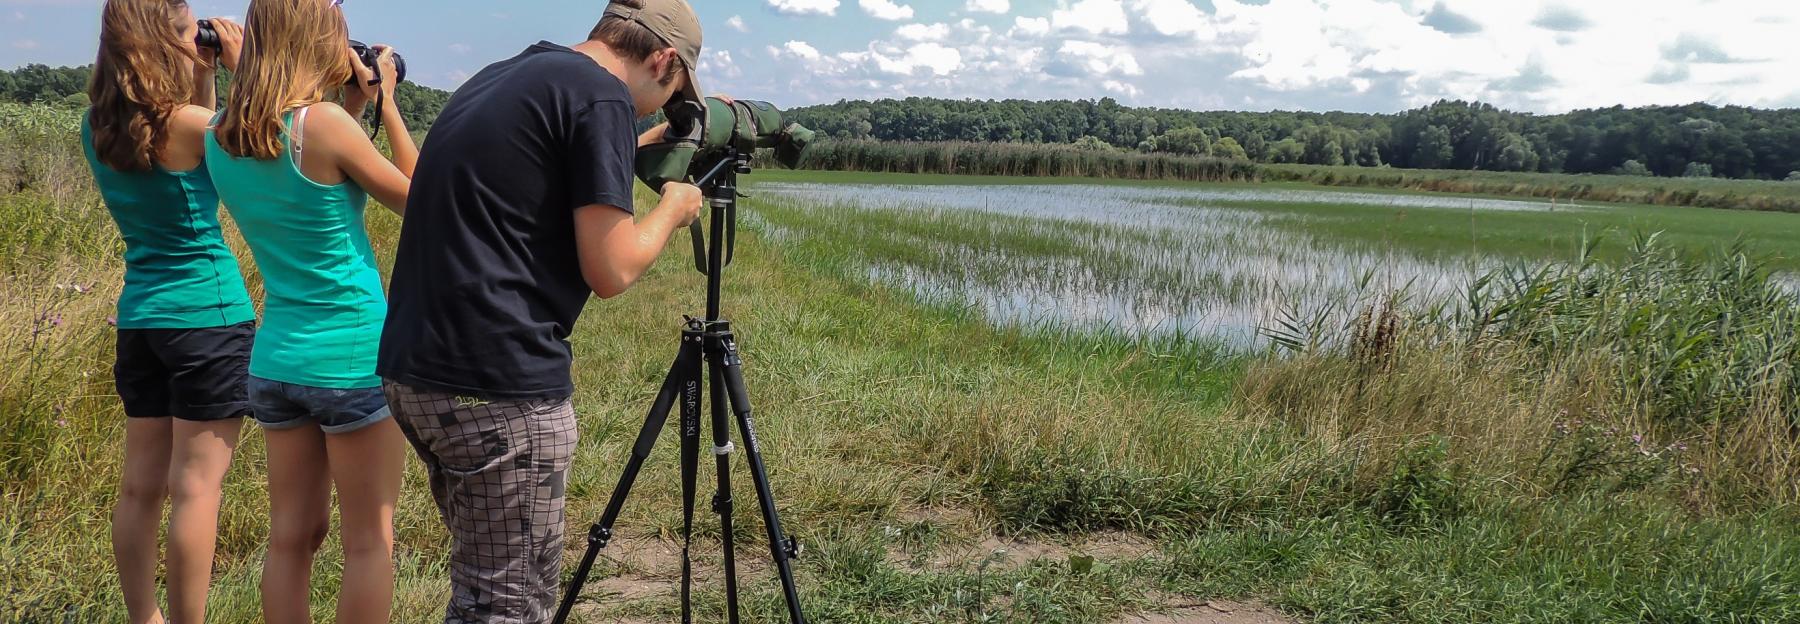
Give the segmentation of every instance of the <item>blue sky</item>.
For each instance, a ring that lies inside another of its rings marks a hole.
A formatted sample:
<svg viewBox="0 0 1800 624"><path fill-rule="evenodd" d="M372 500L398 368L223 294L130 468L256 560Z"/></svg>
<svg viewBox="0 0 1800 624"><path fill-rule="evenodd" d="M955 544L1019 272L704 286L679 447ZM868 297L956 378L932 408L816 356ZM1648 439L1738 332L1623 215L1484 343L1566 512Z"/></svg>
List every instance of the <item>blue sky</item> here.
<svg viewBox="0 0 1800 624"><path fill-rule="evenodd" d="M1789 45L1800 26L1800 2L1785 0L1023 0L693 0L708 36L701 76L707 91L772 100L782 106L909 95L961 98L1116 98L1129 104L1197 109L1395 111L1443 98L1483 99L1513 109L1544 112L1613 105L1677 104L1696 101L1775 107L1800 107L1800 46ZM345 7L356 39L395 44L407 57L416 80L451 89L469 75L539 39L568 43L582 39L604 7L599 0L470 1L466 0L347 0ZM0 0L0 68L30 63L75 64L92 61L100 0ZM246 1L191 0L201 15L241 15Z"/></svg>

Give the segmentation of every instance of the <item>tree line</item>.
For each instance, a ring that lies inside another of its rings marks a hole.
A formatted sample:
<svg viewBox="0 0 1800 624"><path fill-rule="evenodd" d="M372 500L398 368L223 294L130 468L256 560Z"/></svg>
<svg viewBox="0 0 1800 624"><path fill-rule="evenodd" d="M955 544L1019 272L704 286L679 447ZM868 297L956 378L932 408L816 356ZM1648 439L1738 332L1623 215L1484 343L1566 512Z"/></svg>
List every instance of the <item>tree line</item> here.
<svg viewBox="0 0 1800 624"><path fill-rule="evenodd" d="M88 83L92 73L92 65L73 67L53 67L33 63L14 70L0 70L0 100L29 104L38 103L75 108L86 108ZM410 131L426 131L449 100L450 92L403 81L397 88L395 96ZM229 73L221 71L219 93L223 94L229 86Z"/></svg>
<svg viewBox="0 0 1800 624"><path fill-rule="evenodd" d="M855 140L1062 143L1155 153L1187 154L1277 163L1437 169L1743 178L1773 180L1800 179L1800 109L1769 110L1704 104L1631 108L1619 106L1551 115L1510 112L1479 102L1445 101L1395 114L1197 111L1122 106L1112 99L1065 101L905 99L839 102L790 110L791 118L829 137Z"/></svg>

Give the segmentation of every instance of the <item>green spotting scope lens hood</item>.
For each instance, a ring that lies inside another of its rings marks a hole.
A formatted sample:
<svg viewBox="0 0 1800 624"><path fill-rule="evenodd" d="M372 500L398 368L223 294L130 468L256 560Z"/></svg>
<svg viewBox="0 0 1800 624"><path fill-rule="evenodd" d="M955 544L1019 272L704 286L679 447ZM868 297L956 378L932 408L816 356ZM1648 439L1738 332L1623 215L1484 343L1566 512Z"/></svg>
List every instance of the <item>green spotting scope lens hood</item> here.
<svg viewBox="0 0 1800 624"><path fill-rule="evenodd" d="M684 181L708 170L732 150L746 155L763 148L774 148L777 162L789 168L797 167L807 146L815 137L814 132L793 122L784 124L783 112L767 102L747 100L728 101L711 96L702 102L686 101L673 102L662 110L669 124L661 141L639 148L635 164L638 177L653 190L659 192L668 181Z"/></svg>

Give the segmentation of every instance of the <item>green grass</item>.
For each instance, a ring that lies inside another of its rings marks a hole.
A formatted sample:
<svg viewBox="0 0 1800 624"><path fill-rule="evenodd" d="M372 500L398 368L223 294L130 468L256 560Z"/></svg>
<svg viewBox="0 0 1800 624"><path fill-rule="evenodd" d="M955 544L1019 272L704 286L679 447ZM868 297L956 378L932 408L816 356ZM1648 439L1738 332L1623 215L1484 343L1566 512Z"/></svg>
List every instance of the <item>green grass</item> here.
<svg viewBox="0 0 1800 624"><path fill-rule="evenodd" d="M1674 477L1619 488L1615 478L1548 493L1532 463L1557 466L1633 451L1619 446L1553 446L1550 420L1571 409L1596 422L1639 427L1632 406L1609 399L1607 377L1532 367L1500 348L1465 354L1419 339L1382 367L1328 350L1297 356L1231 355L1196 343L1049 327L997 328L974 311L871 284L853 267L862 241L781 242L755 231L744 233L727 282L725 312L739 332L761 438L786 527L808 546L797 570L810 618L822 622L1095 622L1162 603L1170 596L1261 599L1313 622L1785 622L1800 617L1800 519L1791 498L1746 496L1720 505L1732 486ZM105 535L119 465L122 416L107 378L112 330L105 322L120 284L119 245L64 138L0 136L9 193L0 196L0 363L0 403L9 419L0 434L7 478L0 482L0 621L116 621L122 618ZM658 381L673 356L680 315L701 307L701 282L679 240L674 250L626 297L592 303L573 337L582 435L569 489L572 537L598 516ZM250 432L228 480L212 609L214 622L257 622L255 585L267 523L260 435ZM399 578L395 622L428 621L442 610L446 538L414 464L397 515ZM673 445L663 441L618 526L627 542L656 543L680 527ZM1145 550L1097 551L1094 566L1068 556L1086 548L1040 549L1044 556L999 555L983 544L997 535L1039 543L1076 541L1117 530L1145 537ZM596 614L668 621L673 597L663 593L628 603L595 594ZM745 573L750 621L781 621L779 599L768 573ZM971 243L1007 230L889 222L870 222L928 242L933 235ZM740 467L738 535L744 562L760 560L759 526ZM337 579L335 538L323 553L313 589L318 614L328 613ZM1059 254L1100 229L1008 239L1006 245ZM396 221L377 216L374 241L384 258L392 253ZM719 620L722 599L714 583L700 597L702 618ZM778 215L773 199L756 198L745 206L762 219ZM700 552L714 549L717 528L703 520ZM1685 438L1696 447L1749 435L1726 431L1717 438ZM95 287L83 295L57 284Z"/></svg>

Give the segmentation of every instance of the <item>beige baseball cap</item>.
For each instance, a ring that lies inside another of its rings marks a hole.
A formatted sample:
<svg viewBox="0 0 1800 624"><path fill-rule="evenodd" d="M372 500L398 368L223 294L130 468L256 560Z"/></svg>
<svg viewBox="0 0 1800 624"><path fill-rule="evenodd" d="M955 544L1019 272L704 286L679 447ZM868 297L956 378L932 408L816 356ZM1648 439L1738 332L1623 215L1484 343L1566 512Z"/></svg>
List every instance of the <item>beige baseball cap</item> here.
<svg viewBox="0 0 1800 624"><path fill-rule="evenodd" d="M702 47L702 32L698 18L686 0L642 0L643 9L616 2L610 3L606 10L606 14L637 22L645 27L670 47L674 48L684 64L687 80L683 95L692 101L701 102L700 91L695 72Z"/></svg>

